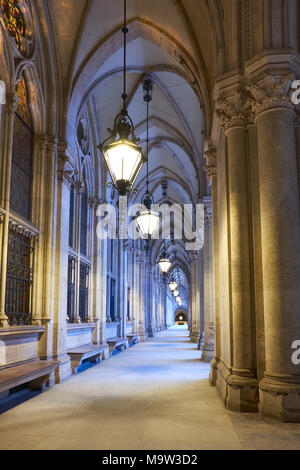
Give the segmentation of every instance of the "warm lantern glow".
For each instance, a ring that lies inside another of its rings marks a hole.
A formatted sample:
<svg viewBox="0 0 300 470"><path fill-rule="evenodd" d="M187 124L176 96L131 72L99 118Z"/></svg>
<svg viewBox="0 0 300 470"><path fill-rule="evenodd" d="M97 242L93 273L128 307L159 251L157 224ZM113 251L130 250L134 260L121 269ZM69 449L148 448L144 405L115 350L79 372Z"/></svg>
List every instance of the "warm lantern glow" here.
<svg viewBox="0 0 300 470"><path fill-rule="evenodd" d="M178 287L178 285L175 281L171 281L169 284L169 287L172 292Z"/></svg>
<svg viewBox="0 0 300 470"><path fill-rule="evenodd" d="M176 289L173 293L174 297L177 297L179 295L179 291Z"/></svg>
<svg viewBox="0 0 300 470"><path fill-rule="evenodd" d="M142 237L143 238L147 239L153 237L153 236L157 231L159 226L160 218L159 213L150 209L144 209L137 214L136 221L137 227Z"/></svg>
<svg viewBox="0 0 300 470"><path fill-rule="evenodd" d="M126 192L131 190L134 183L145 160L140 147L134 142L124 137L117 140L112 140L103 146L102 149L105 161L114 185L122 196L127 193Z"/></svg>
<svg viewBox="0 0 300 470"><path fill-rule="evenodd" d="M165 258L161 258L158 263L159 271L160 269L161 274L167 274L171 268L172 264L172 263L169 259Z"/></svg>

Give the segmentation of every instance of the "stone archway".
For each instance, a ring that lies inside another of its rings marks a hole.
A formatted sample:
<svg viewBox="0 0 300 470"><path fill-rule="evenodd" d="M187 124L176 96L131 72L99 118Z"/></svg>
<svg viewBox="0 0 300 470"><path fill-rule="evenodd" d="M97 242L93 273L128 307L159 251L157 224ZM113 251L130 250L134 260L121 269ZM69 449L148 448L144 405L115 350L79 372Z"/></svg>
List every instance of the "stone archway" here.
<svg viewBox="0 0 300 470"><path fill-rule="evenodd" d="M188 322L187 323L188 316L187 312L183 309L180 309L176 311L174 317L175 326L187 326Z"/></svg>

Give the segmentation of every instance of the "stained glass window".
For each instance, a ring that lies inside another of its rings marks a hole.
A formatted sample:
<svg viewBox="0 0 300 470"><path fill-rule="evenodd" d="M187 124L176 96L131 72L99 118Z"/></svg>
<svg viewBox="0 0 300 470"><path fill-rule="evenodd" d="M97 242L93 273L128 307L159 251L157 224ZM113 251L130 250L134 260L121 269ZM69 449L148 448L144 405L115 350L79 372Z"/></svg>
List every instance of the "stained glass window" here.
<svg viewBox="0 0 300 470"><path fill-rule="evenodd" d="M17 0L0 0L0 4L5 21L10 35L14 38L19 49L21 48L22 38L26 32L26 26L25 21Z"/></svg>

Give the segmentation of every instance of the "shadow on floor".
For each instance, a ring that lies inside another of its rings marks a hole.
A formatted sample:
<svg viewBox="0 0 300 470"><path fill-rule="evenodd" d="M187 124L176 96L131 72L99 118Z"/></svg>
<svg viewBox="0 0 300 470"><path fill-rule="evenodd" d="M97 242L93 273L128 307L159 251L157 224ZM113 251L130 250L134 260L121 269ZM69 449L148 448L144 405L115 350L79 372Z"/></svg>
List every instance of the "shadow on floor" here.
<svg viewBox="0 0 300 470"><path fill-rule="evenodd" d="M31 391L28 387L24 387L18 390L14 391L13 391L6 397L0 400L0 415L24 403L41 394L43 392L39 391Z"/></svg>

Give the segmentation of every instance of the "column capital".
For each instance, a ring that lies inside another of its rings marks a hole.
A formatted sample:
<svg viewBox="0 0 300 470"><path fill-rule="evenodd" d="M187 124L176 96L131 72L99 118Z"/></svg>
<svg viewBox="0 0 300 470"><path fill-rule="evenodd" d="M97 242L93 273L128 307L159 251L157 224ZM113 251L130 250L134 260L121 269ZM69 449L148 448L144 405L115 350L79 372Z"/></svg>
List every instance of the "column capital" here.
<svg viewBox="0 0 300 470"><path fill-rule="evenodd" d="M249 97L249 93L246 87L243 83L237 83L221 90L218 95L216 103L216 114L220 117L221 125L227 132L235 128L246 128L248 124L252 121L253 116L252 115L251 103Z"/></svg>
<svg viewBox="0 0 300 470"><path fill-rule="evenodd" d="M196 263L200 262L201 258L201 255L200 250L196 250L198 251L189 251L188 254L191 262L194 263L192 262Z"/></svg>
<svg viewBox="0 0 300 470"><path fill-rule="evenodd" d="M59 182L63 182L64 183L70 188L72 184L73 180L74 169L68 157L59 144L58 146L57 167L57 178Z"/></svg>
<svg viewBox="0 0 300 470"><path fill-rule="evenodd" d="M257 73L252 74L248 79L248 87L251 97L251 104L252 110L256 118L264 112L277 108L284 108L293 112L295 111L295 106L291 99L292 90L291 85L295 77L295 73L286 67L277 65L279 66L271 66Z"/></svg>

